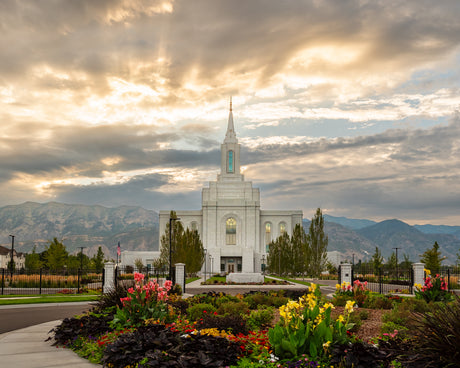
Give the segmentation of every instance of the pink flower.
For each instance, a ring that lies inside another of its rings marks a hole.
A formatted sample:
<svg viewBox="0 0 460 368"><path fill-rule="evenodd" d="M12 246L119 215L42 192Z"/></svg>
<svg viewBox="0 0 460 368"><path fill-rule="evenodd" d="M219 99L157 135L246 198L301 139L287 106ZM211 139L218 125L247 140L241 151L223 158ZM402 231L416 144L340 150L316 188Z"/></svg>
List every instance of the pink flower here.
<svg viewBox="0 0 460 368"><path fill-rule="evenodd" d="M134 289L131 287L126 291L129 293L134 293Z"/></svg>
<svg viewBox="0 0 460 368"><path fill-rule="evenodd" d="M134 278L136 283L141 283L144 279L144 275L140 273L136 272L134 272Z"/></svg>

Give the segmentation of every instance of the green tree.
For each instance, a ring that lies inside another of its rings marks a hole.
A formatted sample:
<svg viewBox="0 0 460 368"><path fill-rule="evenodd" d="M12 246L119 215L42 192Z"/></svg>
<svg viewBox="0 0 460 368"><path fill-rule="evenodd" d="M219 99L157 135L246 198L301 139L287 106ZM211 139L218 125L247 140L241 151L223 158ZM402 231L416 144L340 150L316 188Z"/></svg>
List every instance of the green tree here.
<svg viewBox="0 0 460 368"><path fill-rule="evenodd" d="M90 268L91 262L90 258L85 254L83 254L79 252L75 252L74 254L68 255L65 264L68 270L72 271L72 272L77 270L79 269L83 269L85 270Z"/></svg>
<svg viewBox="0 0 460 368"><path fill-rule="evenodd" d="M447 257L441 257L441 253L439 250L439 246L436 240L433 246L433 247L425 251L422 255L420 261L425 264L425 268L430 270L432 274L434 274L439 273L442 261Z"/></svg>
<svg viewBox="0 0 460 368"><path fill-rule="evenodd" d="M142 272L142 271L144 268L144 264L142 259L140 258L136 258L134 261L134 265L136 268L138 272Z"/></svg>
<svg viewBox="0 0 460 368"><path fill-rule="evenodd" d="M407 270L411 269L412 265L412 261L411 263L410 258L408 255L404 253L403 256L403 261L401 263L401 268L405 270Z"/></svg>
<svg viewBox="0 0 460 368"><path fill-rule="evenodd" d="M40 260L40 255L36 253L36 246L34 246L32 252L32 253L26 255L25 260L25 268L28 270L37 270L41 268L42 264Z"/></svg>
<svg viewBox="0 0 460 368"><path fill-rule="evenodd" d="M170 248L172 250L171 254L172 266L177 263L185 263L186 271L189 274L196 274L201 268L203 264L205 255L204 250L198 231L188 229L184 230L182 223L179 221L171 221L171 225L172 229L169 228L169 222L166 226L165 232L161 239L160 261L159 263L163 265L169 265ZM170 216L175 219L177 218L175 211L171 211ZM171 245L170 242L170 230L172 230L171 234Z"/></svg>
<svg viewBox="0 0 460 368"><path fill-rule="evenodd" d="M328 236L324 233L324 218L321 209L317 208L316 214L312 219L307 237L307 241L309 245L311 253L309 268L310 274L315 277L318 277L325 268L327 257Z"/></svg>
<svg viewBox="0 0 460 368"><path fill-rule="evenodd" d="M51 270L59 270L63 268L66 263L68 257L68 253L63 243L57 240L56 236L49 244L46 249L44 259L45 257L45 267Z"/></svg>
<svg viewBox="0 0 460 368"><path fill-rule="evenodd" d="M371 261L374 271L374 273L377 273L380 268L382 267L383 261L383 256L382 256L379 248L377 246L374 254L371 259Z"/></svg>
<svg viewBox="0 0 460 368"><path fill-rule="evenodd" d="M104 253L102 250L101 246L99 246L98 249L97 254L92 257L91 262L93 266L97 273L101 273L104 268Z"/></svg>
<svg viewBox="0 0 460 368"><path fill-rule="evenodd" d="M306 235L304 230L301 224L296 224L291 237L290 241L290 245L293 259L291 264L292 268L291 273L295 275L304 275L309 267L311 256L311 250L308 244Z"/></svg>

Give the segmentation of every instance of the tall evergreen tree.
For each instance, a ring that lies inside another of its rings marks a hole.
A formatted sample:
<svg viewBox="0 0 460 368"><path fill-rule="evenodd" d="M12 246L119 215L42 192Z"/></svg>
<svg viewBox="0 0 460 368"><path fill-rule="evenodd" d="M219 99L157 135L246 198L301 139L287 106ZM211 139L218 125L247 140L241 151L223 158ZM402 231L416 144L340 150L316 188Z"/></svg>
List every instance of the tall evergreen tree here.
<svg viewBox="0 0 460 368"><path fill-rule="evenodd" d="M25 262L25 268L28 270L36 270L40 269L41 265L40 256L36 252L36 246L34 246L32 252L32 253L26 255Z"/></svg>
<svg viewBox="0 0 460 368"><path fill-rule="evenodd" d="M425 268L430 270L433 274L439 273L441 266L442 261L447 257L442 257L437 241L436 240L433 246L433 247L427 250L422 254L421 259L420 261L425 264Z"/></svg>
<svg viewBox="0 0 460 368"><path fill-rule="evenodd" d="M99 246L98 249L97 254L94 256L93 257L91 261L97 273L103 272L102 271L104 267L104 253L102 250L101 246Z"/></svg>
<svg viewBox="0 0 460 368"><path fill-rule="evenodd" d="M312 219L307 237L307 239L310 249L311 255L309 267L310 267L309 272L313 277L318 277L325 268L327 257L328 236L324 232L324 217L322 216L322 212L320 208L317 208L316 214Z"/></svg>
<svg viewBox="0 0 460 368"><path fill-rule="evenodd" d="M185 231L180 221L171 221L172 228L171 239L171 252L172 266L176 263L185 263L186 271L189 274L196 274L202 267L204 260L204 250L198 231L187 229ZM170 236L169 222L166 226L166 230L161 239L161 247L160 260L159 264L169 265ZM170 216L173 218L177 218L175 211L171 211Z"/></svg>
<svg viewBox="0 0 460 368"><path fill-rule="evenodd" d="M377 246L374 254L372 257L371 262L374 269L374 273L377 273L380 268L382 267L383 263L383 256L382 256L379 248Z"/></svg>
<svg viewBox="0 0 460 368"><path fill-rule="evenodd" d="M66 263L68 257L68 253L66 249L64 244L55 237L49 244L46 249L45 254L45 267L51 270L59 270L63 268Z"/></svg>

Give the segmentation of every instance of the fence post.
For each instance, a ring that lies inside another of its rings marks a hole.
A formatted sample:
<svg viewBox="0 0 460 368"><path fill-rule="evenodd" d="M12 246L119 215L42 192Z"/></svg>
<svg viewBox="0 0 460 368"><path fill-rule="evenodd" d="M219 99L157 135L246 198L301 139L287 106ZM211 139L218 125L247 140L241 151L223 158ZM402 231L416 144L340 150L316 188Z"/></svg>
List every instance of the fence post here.
<svg viewBox="0 0 460 368"><path fill-rule="evenodd" d="M107 262L104 266L104 272L105 274L103 288L103 293L106 293L114 289L115 283L115 279L114 281L115 275L115 263L111 262Z"/></svg>
<svg viewBox="0 0 460 368"><path fill-rule="evenodd" d="M42 291L42 268L40 268L39 285L39 295L41 295Z"/></svg>
<svg viewBox="0 0 460 368"><path fill-rule="evenodd" d="M379 289L379 293L382 294L383 292L383 283L382 272L382 268L380 268L382 267L378 268L378 275Z"/></svg>
<svg viewBox="0 0 460 368"><path fill-rule="evenodd" d="M413 271L414 275L413 280L413 285L417 284L424 285L424 264L422 263L414 263L413 266Z"/></svg>
<svg viewBox="0 0 460 368"><path fill-rule="evenodd" d="M353 280L352 279L352 265L348 263L343 263L345 264L341 264L340 271L341 272L340 279L342 283L345 282L349 282L347 283L352 284Z"/></svg>
<svg viewBox="0 0 460 368"><path fill-rule="evenodd" d="M450 276L450 267L448 267L447 270L447 276L448 282L447 280L448 287L448 291L452 290L451 289Z"/></svg>
<svg viewBox="0 0 460 368"><path fill-rule="evenodd" d="M175 279L176 283L180 285L182 292L185 293L185 264L183 263L176 263L175 266Z"/></svg>
<svg viewBox="0 0 460 368"><path fill-rule="evenodd" d="M1 295L4 295L4 278L5 270L6 269L2 268L2 275L1 288L2 292L1 290Z"/></svg>

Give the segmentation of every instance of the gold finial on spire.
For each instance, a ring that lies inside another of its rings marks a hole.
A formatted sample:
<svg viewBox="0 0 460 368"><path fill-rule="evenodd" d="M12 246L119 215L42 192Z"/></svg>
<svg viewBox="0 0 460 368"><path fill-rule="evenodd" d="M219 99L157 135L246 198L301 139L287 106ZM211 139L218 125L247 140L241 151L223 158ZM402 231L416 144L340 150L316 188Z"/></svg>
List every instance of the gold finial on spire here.
<svg viewBox="0 0 460 368"><path fill-rule="evenodd" d="M230 112L232 112L232 96L230 96Z"/></svg>

